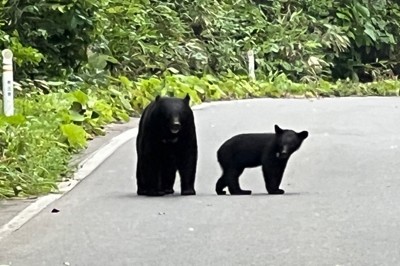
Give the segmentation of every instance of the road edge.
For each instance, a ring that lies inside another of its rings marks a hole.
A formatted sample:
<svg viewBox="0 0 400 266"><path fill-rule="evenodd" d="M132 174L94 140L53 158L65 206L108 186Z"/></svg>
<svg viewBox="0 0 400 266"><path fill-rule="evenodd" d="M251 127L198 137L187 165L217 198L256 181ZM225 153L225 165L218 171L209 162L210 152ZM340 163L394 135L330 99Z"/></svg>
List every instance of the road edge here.
<svg viewBox="0 0 400 266"><path fill-rule="evenodd" d="M33 218L49 205L59 199L72 190L84 179L88 176L95 170L109 157L119 148L124 144L135 137L138 132L138 126L127 130L114 137L106 144L102 146L78 164L77 170L74 174L72 179L58 184L59 193L46 195L40 197L18 213L7 223L0 227L0 241L2 239L11 233L18 230L26 223ZM201 110L208 107L231 102L233 101L217 101L215 102L205 102L191 107L193 111L197 110ZM243 100L234 100L237 101L244 101Z"/></svg>
<svg viewBox="0 0 400 266"><path fill-rule="evenodd" d="M78 169L74 174L72 179L66 182L62 182L58 185L59 193L55 194L50 194L40 197L34 202L30 204L15 216L7 223L0 227L0 241L9 234L19 229L27 222L34 217L50 204L63 196L73 189L73 188L94 171L108 158L125 143L137 136L138 128L137 128L132 128L125 131L112 138L108 143L102 146L78 164Z"/></svg>

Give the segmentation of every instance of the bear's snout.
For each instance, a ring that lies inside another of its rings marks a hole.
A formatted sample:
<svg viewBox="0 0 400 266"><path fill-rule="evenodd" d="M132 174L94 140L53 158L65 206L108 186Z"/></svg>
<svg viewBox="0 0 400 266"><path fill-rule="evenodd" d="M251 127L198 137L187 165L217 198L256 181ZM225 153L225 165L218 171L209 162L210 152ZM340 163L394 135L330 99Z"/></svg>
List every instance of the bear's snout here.
<svg viewBox="0 0 400 266"><path fill-rule="evenodd" d="M280 152L279 151L276 155L277 158L284 159L288 158L290 155L289 148L287 146L283 146Z"/></svg>
<svg viewBox="0 0 400 266"><path fill-rule="evenodd" d="M286 151L282 151L280 154L279 158L285 159L289 157L290 153L289 153Z"/></svg>
<svg viewBox="0 0 400 266"><path fill-rule="evenodd" d="M171 133L176 134L180 131L181 127L181 123L179 121L175 121L170 125L170 129Z"/></svg>

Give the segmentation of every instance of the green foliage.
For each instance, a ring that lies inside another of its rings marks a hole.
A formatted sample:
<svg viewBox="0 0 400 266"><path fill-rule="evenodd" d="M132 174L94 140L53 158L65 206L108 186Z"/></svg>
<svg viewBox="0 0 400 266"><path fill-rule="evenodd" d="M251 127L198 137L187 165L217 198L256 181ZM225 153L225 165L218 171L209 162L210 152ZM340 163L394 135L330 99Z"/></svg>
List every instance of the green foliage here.
<svg viewBox="0 0 400 266"><path fill-rule="evenodd" d="M263 0L225 1L203 0L196 1L158 0L126 1L93 0L69 1L26 0L22 1L3 1L0 5L0 48L10 47L16 55L15 60L19 70L16 74L18 78L29 78L40 87L35 80L56 76L66 76L76 81L82 79L99 82L105 74L111 74L115 77L122 74L132 79L167 73L201 76L205 74L222 75L229 71L241 75L247 72L247 51L253 48L256 54L256 70L258 78L266 79L270 76L283 73L293 81L314 81L322 77L328 80L350 78L356 81L369 81L391 77L399 73L400 4L393 0L379 0L374 2L363 0L330 1L326 0L278 1Z"/></svg>
<svg viewBox="0 0 400 266"><path fill-rule="evenodd" d="M380 0L373 4L369 1L363 0L333 1L324 0L280 1L261 0L257 1L214 1L210 0L192 1L181 1L171 0L161 1L149 0L132 3L124 0L118 0L101 4L95 41L91 49L93 60L97 68L111 70L113 74L124 73L132 79L142 75L169 73L193 74L198 75L209 74L226 74L228 70L244 75L247 71L247 51L252 48L256 53L257 77L264 79L276 74L283 73L292 80L314 81L322 77L328 80L347 77L357 80L367 81L400 73L398 46L400 8L397 2L390 0Z"/></svg>
<svg viewBox="0 0 400 266"><path fill-rule="evenodd" d="M80 67L81 63L87 61L86 49L93 40L92 35L92 31L94 28L94 17L97 7L97 1L92 0L72 1L66 1L27 0L21 1L2 1L0 5L1 17L0 45L2 48L7 47L11 48L16 56L16 63L20 66L22 71L18 72L18 77L28 77L59 76L76 70Z"/></svg>
<svg viewBox="0 0 400 266"><path fill-rule="evenodd" d="M61 130L63 134L63 135L67 140L69 144L72 148L82 148L86 146L86 131L81 127L77 125L70 123L72 124L66 124L61 126Z"/></svg>
<svg viewBox="0 0 400 266"><path fill-rule="evenodd" d="M151 90L154 94L147 94L147 97L143 96L148 103L156 95L162 95L182 97L188 93L191 97L193 103L196 104L206 101L225 100L261 97L271 97L275 98L286 97L319 97L342 96L370 96L374 95L378 96L398 96L400 91L400 82L396 80L387 80L369 83L353 83L348 80L332 83L320 79L313 82L305 83L299 83L291 81L284 73L271 80L257 81L250 81L247 76L238 76L231 73L221 78L216 78L210 74L203 77L176 75L168 76L162 79L153 78L136 82L136 91L143 92Z"/></svg>
<svg viewBox="0 0 400 266"><path fill-rule="evenodd" d="M68 93L62 92L44 95L32 94L27 98L19 98L16 102L16 115L11 117L0 116L0 197L24 196L48 193L57 189L56 183L64 176L69 174L71 170L68 165L72 154L77 152L86 147L87 140L96 135L105 133L101 127L108 123L129 118L132 108L130 104L124 107L119 101L112 98L113 93L105 93L101 90L92 90L81 84L74 84L77 86L82 85L82 90L77 90ZM109 85L111 90L114 85Z"/></svg>
<svg viewBox="0 0 400 266"><path fill-rule="evenodd" d="M2 116L0 130L0 196L18 196L47 193L56 188L55 181L59 180L59 174L68 171L67 165L70 156L66 148L58 145L57 124L50 120L56 118L53 114L41 114L45 117L40 118L33 116L18 116L5 119Z"/></svg>

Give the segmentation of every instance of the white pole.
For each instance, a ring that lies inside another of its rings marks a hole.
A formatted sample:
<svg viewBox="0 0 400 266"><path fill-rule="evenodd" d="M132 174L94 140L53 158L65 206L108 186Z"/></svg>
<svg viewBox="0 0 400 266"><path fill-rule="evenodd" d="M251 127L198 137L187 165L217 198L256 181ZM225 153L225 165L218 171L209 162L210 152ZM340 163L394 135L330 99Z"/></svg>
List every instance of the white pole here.
<svg viewBox="0 0 400 266"><path fill-rule="evenodd" d="M2 52L3 62L3 78L2 76L3 81L2 86L3 84L3 107L4 113L6 116L10 116L14 115L14 103L13 80L13 55L12 51L8 49L4 49Z"/></svg>
<svg viewBox="0 0 400 266"><path fill-rule="evenodd" d="M247 54L248 56L248 63L249 77L254 80L255 80L255 62L254 51L251 49L250 49Z"/></svg>

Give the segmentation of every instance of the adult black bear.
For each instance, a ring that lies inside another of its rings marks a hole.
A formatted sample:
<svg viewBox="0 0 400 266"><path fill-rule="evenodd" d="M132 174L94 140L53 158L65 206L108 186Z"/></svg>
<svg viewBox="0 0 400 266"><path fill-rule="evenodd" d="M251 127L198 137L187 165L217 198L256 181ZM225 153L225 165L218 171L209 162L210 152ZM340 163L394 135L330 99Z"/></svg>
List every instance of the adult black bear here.
<svg viewBox="0 0 400 266"><path fill-rule="evenodd" d="M136 146L137 146L137 195L160 196L174 193L173 187L177 170L181 178L181 195L196 195L194 186L197 161L197 139L193 113L189 104L190 98L187 94L184 99L180 99L172 97L163 97L157 96L155 100L146 107L140 119Z"/></svg>
<svg viewBox="0 0 400 266"><path fill-rule="evenodd" d="M239 177L246 168L256 167L262 165L262 169L266 187L269 194L283 194L285 190L279 189L285 168L289 158L301 145L304 139L308 138L308 131L303 131L299 133L292 130L282 129L277 125L275 125L275 134L271 133L261 134L243 134L237 135L226 141L219 149L217 153L218 160L221 166L223 173L216 184L216 191L218 195L226 195L224 189L227 185L231 195L251 195L251 190L241 190L239 183Z"/></svg>

